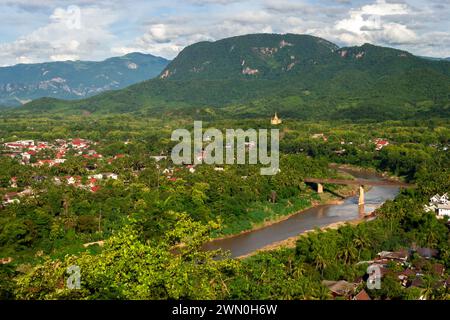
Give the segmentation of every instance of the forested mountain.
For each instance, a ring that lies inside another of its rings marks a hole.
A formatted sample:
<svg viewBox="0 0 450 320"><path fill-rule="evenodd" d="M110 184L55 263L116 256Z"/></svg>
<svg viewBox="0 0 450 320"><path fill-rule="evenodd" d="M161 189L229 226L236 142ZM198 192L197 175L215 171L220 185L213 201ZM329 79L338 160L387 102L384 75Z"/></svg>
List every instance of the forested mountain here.
<svg viewBox="0 0 450 320"><path fill-rule="evenodd" d="M353 118L388 119L437 116L441 117L450 116L450 62L427 60L399 50L366 44L361 46L341 48L330 42L320 38L304 35L255 34L230 38L214 42L201 42L185 48L162 72L158 78L143 82L118 91L106 93L86 100L71 102L45 99L27 104L24 110L38 111L61 110L72 113L89 112L130 112L158 114L178 112L191 114L191 108L206 110L213 116L229 116L249 117L268 116L275 111L286 117L311 118Z"/></svg>
<svg viewBox="0 0 450 320"><path fill-rule="evenodd" d="M123 88L132 84L153 78L159 74L169 61L149 54L133 53L124 56L111 58L101 62L85 61L70 61L33 64L20 64L13 66L0 68L0 104L7 105L18 105L37 98L48 97L67 99L79 99L89 97L104 91Z"/></svg>

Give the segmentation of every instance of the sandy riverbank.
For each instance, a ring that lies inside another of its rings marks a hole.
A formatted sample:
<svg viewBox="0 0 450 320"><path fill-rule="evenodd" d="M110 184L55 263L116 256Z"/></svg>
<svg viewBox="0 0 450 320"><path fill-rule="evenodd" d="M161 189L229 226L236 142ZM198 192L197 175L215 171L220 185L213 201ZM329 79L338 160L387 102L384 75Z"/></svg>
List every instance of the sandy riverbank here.
<svg viewBox="0 0 450 320"><path fill-rule="evenodd" d="M359 187L352 185L350 186L346 186L339 191L339 196L333 195L329 193L325 193L321 194L321 199L318 201L312 201L310 206L305 207L301 210L293 212L290 214L280 216L274 219L271 219L254 225L251 229L245 230L241 232L211 239L212 242L217 241L223 240L235 237L253 232L270 226L279 223L288 219L294 216L302 213L312 208L322 205L338 205L343 203L345 199L354 196L358 193Z"/></svg>
<svg viewBox="0 0 450 320"><path fill-rule="evenodd" d="M272 251L281 248L295 248L297 240L301 237L306 235L311 232L316 231L313 229L304 232L300 234L278 242L273 243L255 251L246 255L240 256L236 259L244 259L263 252ZM347 224L356 225L363 222L368 221L374 217L368 216L366 217L344 222L336 222L318 229L323 231L337 229Z"/></svg>

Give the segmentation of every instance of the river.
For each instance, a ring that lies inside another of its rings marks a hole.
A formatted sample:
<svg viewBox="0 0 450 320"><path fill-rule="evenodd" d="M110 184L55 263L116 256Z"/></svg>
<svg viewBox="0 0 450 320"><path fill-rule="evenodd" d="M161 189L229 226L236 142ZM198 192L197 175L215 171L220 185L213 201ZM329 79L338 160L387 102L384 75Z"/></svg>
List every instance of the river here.
<svg viewBox="0 0 450 320"><path fill-rule="evenodd" d="M249 254L268 245L299 235L315 228L321 228L339 222L343 222L355 220L361 218L361 213L358 206L358 196L354 196L345 199L341 204L321 205L304 210L284 220L266 227L224 239L213 240L203 247L207 250L213 250L220 249L231 252L231 257L237 257ZM373 186L370 190L365 193L365 200L364 213L369 214L382 205L385 201L390 200L395 198L399 192L399 187L395 186ZM344 171L352 175L357 178L372 180L384 180L381 176L374 173L356 171L345 169Z"/></svg>

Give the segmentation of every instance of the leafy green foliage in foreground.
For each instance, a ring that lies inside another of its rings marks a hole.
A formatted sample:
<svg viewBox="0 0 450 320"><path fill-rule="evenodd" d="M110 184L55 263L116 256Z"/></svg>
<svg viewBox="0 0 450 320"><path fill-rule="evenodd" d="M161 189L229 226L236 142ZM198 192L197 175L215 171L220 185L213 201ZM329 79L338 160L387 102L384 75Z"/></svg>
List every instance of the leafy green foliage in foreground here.
<svg viewBox="0 0 450 320"><path fill-rule="evenodd" d="M224 283L229 281L227 274L232 274L237 267L237 262L232 260L214 260L216 252L206 252L199 250L209 234L209 227L193 221L186 216L178 214L174 217L176 221L171 231L167 232L164 238L159 241L144 242L135 228L131 224L109 239L103 251L97 255L84 254L79 257L71 256L62 261L53 261L49 260L37 267L28 275L20 278L17 283L17 299L66 299L70 298L109 299L201 299L216 299L226 294ZM74 264L81 268L82 290L69 290L65 283L66 268Z"/></svg>

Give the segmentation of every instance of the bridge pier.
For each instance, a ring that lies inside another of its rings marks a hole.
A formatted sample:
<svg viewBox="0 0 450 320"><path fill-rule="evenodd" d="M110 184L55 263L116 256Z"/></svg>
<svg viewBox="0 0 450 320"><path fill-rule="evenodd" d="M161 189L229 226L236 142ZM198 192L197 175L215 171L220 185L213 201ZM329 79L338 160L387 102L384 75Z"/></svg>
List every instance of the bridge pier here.
<svg viewBox="0 0 450 320"><path fill-rule="evenodd" d="M364 187L363 185L360 185L359 190L359 198L358 205L361 206L365 204Z"/></svg>
<svg viewBox="0 0 450 320"><path fill-rule="evenodd" d="M318 194L323 193L323 184L319 183L317 183L317 192L320 193Z"/></svg>
<svg viewBox="0 0 450 320"><path fill-rule="evenodd" d="M358 207L358 211L359 215L361 218L365 217L365 206L363 205L359 205Z"/></svg>

